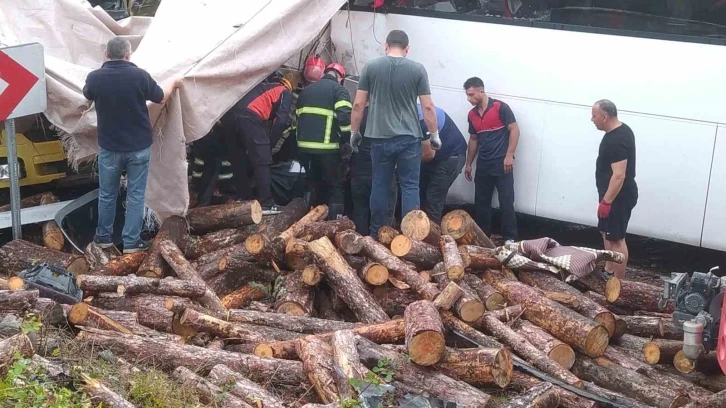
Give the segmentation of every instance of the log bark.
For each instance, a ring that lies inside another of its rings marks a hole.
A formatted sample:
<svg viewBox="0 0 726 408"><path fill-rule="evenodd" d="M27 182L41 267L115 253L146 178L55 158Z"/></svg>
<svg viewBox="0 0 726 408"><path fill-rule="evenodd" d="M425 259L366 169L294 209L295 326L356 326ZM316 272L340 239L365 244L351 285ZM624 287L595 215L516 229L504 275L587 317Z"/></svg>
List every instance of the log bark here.
<svg viewBox="0 0 726 408"><path fill-rule="evenodd" d="M674 355L672 359L673 365L679 372L686 374L697 370L708 375L716 376L720 376L722 373L717 356L715 352L701 354L697 360L691 360L686 357L681 347ZM667 347L671 353L680 342L675 342L675 344L669 344ZM663 344L657 342L662 342L666 340L663 340L654 339L663 351ZM668 360L664 361L662 356L660 362L662 364L671 363Z"/></svg>
<svg viewBox="0 0 726 408"><path fill-rule="evenodd" d="M135 408L135 406L109 388L99 381L90 377L90 376L82 372L80 376L84 383L82 390L89 395L90 399L95 403L101 403L102 406L116 408Z"/></svg>
<svg viewBox="0 0 726 408"><path fill-rule="evenodd" d="M345 218L334 220L313 222L303 226L302 230L298 237L304 241L309 242L321 238L325 236L332 241L334 240L336 233L351 230L355 230L355 225L352 220Z"/></svg>
<svg viewBox="0 0 726 408"><path fill-rule="evenodd" d="M203 234L227 228L237 228L255 224L259 224L262 219L262 210L259 202L252 200L253 201L236 202L228 204L195 208L191 209L187 212L187 221L191 230L195 234Z"/></svg>
<svg viewBox="0 0 726 408"><path fill-rule="evenodd" d="M579 356L573 367L573 372L586 381L591 381L599 386L608 388L629 397L658 408L673 408L680 407L688 403L690 399L687 395L667 388L655 381L634 371L625 369L605 358L592 359L585 356Z"/></svg>
<svg viewBox="0 0 726 408"><path fill-rule="evenodd" d="M651 405L643 403L634 399L625 396L619 393L615 392L603 387L601 387L589 382L585 382L585 389L590 392L594 393L616 403L629 408L653 408Z"/></svg>
<svg viewBox="0 0 726 408"><path fill-rule="evenodd" d="M529 342L527 338L492 316L484 315L482 321L485 330L493 335L496 339L509 346L518 354L537 368L567 383L577 387L582 388L583 384L581 380L571 373L568 368L548 357L547 351ZM547 339L540 337L538 343L546 343ZM536 331L531 330L526 332L530 335ZM543 334L540 332L535 332L539 335Z"/></svg>
<svg viewBox="0 0 726 408"><path fill-rule="evenodd" d="M68 321L74 325L93 327L105 330L114 331L127 334L131 334L130 330L97 310L95 310L85 303L79 302L72 306L70 311L68 314Z"/></svg>
<svg viewBox="0 0 726 408"><path fill-rule="evenodd" d="M490 348L456 349L449 348L440 362L436 364L433 368L440 370L453 378L475 385L492 385L503 388L509 385L513 372L513 365L511 353L506 348Z"/></svg>
<svg viewBox="0 0 726 408"><path fill-rule="evenodd" d="M248 284L225 296L221 301L222 305L227 309L236 309L248 306L253 301L263 300L270 291L268 286L253 282L252 283Z"/></svg>
<svg viewBox="0 0 726 408"><path fill-rule="evenodd" d="M526 339L537 348L545 353L549 358L568 370L571 368L575 360L575 352L570 346L555 338L549 333L535 325L525 320L519 320L513 322L512 327L515 331Z"/></svg>
<svg viewBox="0 0 726 408"><path fill-rule="evenodd" d="M477 277L470 274L466 274L463 279L469 287L476 293L488 311L500 310L504 308L506 303L501 293L500 293Z"/></svg>
<svg viewBox="0 0 726 408"><path fill-rule="evenodd" d="M686 408L721 408L726 406L726 390L718 393L690 403L684 406Z"/></svg>
<svg viewBox="0 0 726 408"><path fill-rule="evenodd" d="M610 303L606 300L605 296L593 291L589 290L584 292L584 296L604 307L612 312L621 316L629 315L633 313L630 309Z"/></svg>
<svg viewBox="0 0 726 408"><path fill-rule="evenodd" d="M358 338L357 347L362 363L369 368L375 367L380 360L390 359L397 368L394 372L394 378L401 383L426 390L431 396L456 403L458 408L484 408L490 400L490 396L468 384L454 379L437 370L425 367L420 367L406 360L401 354L377 345L363 338Z"/></svg>
<svg viewBox="0 0 726 408"><path fill-rule="evenodd" d="M318 338L302 338L296 343L297 352L303 364L303 367L318 396L323 403L331 403L339 400L339 396L335 379L337 377L332 368L333 363L332 354L332 348L328 342Z"/></svg>
<svg viewBox="0 0 726 408"><path fill-rule="evenodd" d="M288 314L295 316L309 316L312 312L314 290L302 281L302 272L296 272L280 277L275 284L275 294L276 302L274 307L278 313Z"/></svg>
<svg viewBox="0 0 726 408"><path fill-rule="evenodd" d="M21 199L20 204L20 209L34 207L40 206L43 199L48 199L53 196L53 192L45 192L37 194ZM0 212L11 211L11 204L8 204L0 206Z"/></svg>
<svg viewBox="0 0 726 408"><path fill-rule="evenodd" d="M8 281L6 279L0 278L0 290L7 290L9 289L8 285Z"/></svg>
<svg viewBox="0 0 726 408"><path fill-rule="evenodd" d="M88 273L89 269L88 263L83 256L71 254L54 250L22 240L14 240L9 242L0 248L0 264L7 275L10 276L16 275L22 271L30 268L35 265L38 261L63 268L77 276Z"/></svg>
<svg viewBox="0 0 726 408"><path fill-rule="evenodd" d="M351 330L357 335L365 338L380 344L388 344L400 342L405 339L405 323L403 319L381 323L357 326ZM289 340L270 343L261 343L255 350L255 354L259 356L273 357L280 359L297 359L298 357L295 345L298 340ZM331 338L333 332L329 332L310 336L307 337L318 337L326 341Z"/></svg>
<svg viewBox="0 0 726 408"><path fill-rule="evenodd" d="M334 240L335 246L343 253L350 255L354 255L359 253L362 249L363 244L362 240L362 236L353 231L348 230L336 233Z"/></svg>
<svg viewBox="0 0 726 408"><path fill-rule="evenodd" d="M159 248L163 258L171 267L179 278L191 281L201 285L207 286L205 282L200 278L196 271L188 261L184 257L183 253L171 240L165 240L160 243ZM206 287L204 295L198 299L200 304L212 310L220 312L226 311L219 298L209 287Z"/></svg>
<svg viewBox="0 0 726 408"><path fill-rule="evenodd" d="M623 316L620 318L627 323L628 334L643 337L651 337L675 340L682 340L684 334L682 328L676 327L673 323L672 318L667 319L653 316Z"/></svg>
<svg viewBox="0 0 726 408"><path fill-rule="evenodd" d="M587 275L579 278L575 281L582 286L583 286L591 291L604 296L606 287L607 281L603 279L601 275L597 273L591 273Z"/></svg>
<svg viewBox="0 0 726 408"><path fill-rule="evenodd" d="M358 269L359 273L359 277L365 282L373 286L380 286L384 284L389 281L389 272L387 268L379 263L375 262L370 262L365 265L362 268Z"/></svg>
<svg viewBox="0 0 726 408"><path fill-rule="evenodd" d="M115 322L127 329L133 334L148 337L155 337L159 339L163 339L174 342L182 345L184 341L183 337L173 334L160 332L139 324L138 319L138 314L134 312L110 310L106 310L95 308L90 308L93 310L104 315ZM94 319L87 319L85 320L91 324L83 326L105 330L97 324L94 324ZM72 310L68 310L68 314L69 316Z"/></svg>
<svg viewBox="0 0 726 408"><path fill-rule="evenodd" d="M502 343L490 336L483 333L455 317L451 312L445 311L441 311L440 314L442 321L447 330L451 331L458 335L463 335L467 340L472 341L476 344L482 347L493 348L500 348L504 347Z"/></svg>
<svg viewBox="0 0 726 408"><path fill-rule="evenodd" d="M444 216L441 222L441 230L443 235L450 235L456 240L459 245L473 245L488 248L495 248L495 246L489 238L479 227L469 214L462 210L454 210Z"/></svg>
<svg viewBox="0 0 726 408"><path fill-rule="evenodd" d="M31 311L40 317L41 321L45 324L52 326L65 326L67 322L66 315L62 305L48 298L39 298Z"/></svg>
<svg viewBox="0 0 726 408"><path fill-rule="evenodd" d="M403 235L399 235L394 238L390 244L391 252L395 255L402 259L413 263L418 267L422 269L430 269L443 260L441 252L439 248L421 241L417 241Z"/></svg>
<svg viewBox="0 0 726 408"><path fill-rule="evenodd" d="M247 252L243 243L241 243L203 255L196 260L194 264L200 277L204 280L207 281L223 272L234 268L241 262L255 262L256 258Z"/></svg>
<svg viewBox="0 0 726 408"><path fill-rule="evenodd" d="M113 257L103 249L93 242L90 242L86 247L84 251L84 256L89 266L90 274L94 270L99 268L108 263Z"/></svg>
<svg viewBox="0 0 726 408"><path fill-rule="evenodd" d="M294 238L289 240L285 249L284 262L292 270L300 270L310 263L310 258L311 256L307 248L307 241Z"/></svg>
<svg viewBox="0 0 726 408"><path fill-rule="evenodd" d="M513 305L502 309L491 311L486 312L486 314L490 315L505 323L508 323L519 318L521 316L523 309L521 305ZM476 324L472 324L472 326L476 327Z"/></svg>
<svg viewBox="0 0 726 408"><path fill-rule="evenodd" d="M413 210L404 216L401 222L402 234L414 240L425 242L435 247L438 247L441 235L441 227L429 219L425 212L420 210Z"/></svg>
<svg viewBox="0 0 726 408"><path fill-rule="evenodd" d="M362 239L363 245L362 252L367 257L385 266L394 277L406 283L413 290L422 296L424 299L433 301L440 292L435 285L428 283L424 279L401 260L396 257L386 248L381 244L370 237L365 237Z"/></svg>
<svg viewBox="0 0 726 408"><path fill-rule="evenodd" d="M598 404L591 400L586 399L574 393L559 387L556 387L558 393L560 397L560 403L562 408L597 408ZM515 370L512 375L512 380L510 383L510 387L524 392L538 385L545 383L537 378Z"/></svg>
<svg viewBox="0 0 726 408"><path fill-rule="evenodd" d="M232 323L204 314L192 309L186 309L180 318L180 323L192 327L198 331L204 332L222 338L226 341L232 343L244 342L251 343L269 342L283 340L289 340L303 337L300 333L291 332L286 330L241 323Z"/></svg>
<svg viewBox="0 0 726 408"><path fill-rule="evenodd" d="M198 298L204 295L206 289L205 285L193 281L170 278L159 279L139 277L134 275L122 276L96 276L86 275L77 277L77 282L82 290L92 292L116 292L120 294L131 294L144 293L157 295L187 297L190 298Z"/></svg>
<svg viewBox="0 0 726 408"><path fill-rule="evenodd" d="M314 255L319 266L326 274L328 281L336 292L352 310L361 322L368 323L384 322L390 319L382 308L375 301L372 295L365 288L355 272L345 261L326 236L308 244L310 250Z"/></svg>
<svg viewBox="0 0 726 408"><path fill-rule="evenodd" d="M678 352L682 351L683 346L682 341L659 339L652 339L652 340L627 334L618 339L613 343L622 347L635 353L644 361L649 364L668 364L674 361L674 358Z"/></svg>
<svg viewBox="0 0 726 408"><path fill-rule="evenodd" d="M560 395L556 387L549 383L542 383L527 391L524 395L514 398L502 405L502 408L557 408L560 404Z"/></svg>
<svg viewBox="0 0 726 408"><path fill-rule="evenodd" d="M497 270L501 269L502 265L494 256L494 250L490 248L485 248L473 245L459 245L459 251L467 268L474 270L497 269Z"/></svg>
<svg viewBox="0 0 726 408"><path fill-rule="evenodd" d="M39 290L4 290L0 292L0 311L14 313L18 313L32 309L38 300L39 296Z"/></svg>
<svg viewBox="0 0 726 408"><path fill-rule="evenodd" d="M283 208L283 210L269 221L261 224L258 232L252 235L245 240L245 247L250 254L257 256L261 259L270 259L273 255L273 247L272 243L273 239L293 225L297 221L304 217L308 212L308 207L304 199L300 198L295 198Z"/></svg>
<svg viewBox="0 0 726 408"><path fill-rule="evenodd" d="M251 235L256 232L256 225L239 228L231 228L225 229L199 236L190 235L186 237L186 245L185 256L189 259L197 259L204 255L235 245L242 243Z"/></svg>
<svg viewBox="0 0 726 408"><path fill-rule="evenodd" d="M302 269L301 279L304 284L313 287L318 285L323 278L324 274L316 265L313 264L306 266Z"/></svg>
<svg viewBox="0 0 726 408"><path fill-rule="evenodd" d="M576 289L551 274L545 272L521 271L519 274L519 280L531 286L547 291L551 291L565 293L577 299L578 303L575 305L570 305L572 309L586 317L592 319L596 322L602 324L607 329L610 336L613 336L615 332L615 318L612 312L583 295Z"/></svg>
<svg viewBox="0 0 726 408"><path fill-rule="evenodd" d="M30 358L35 352L32 344L29 338L24 333L20 333L13 336L0 340L0 376L4 376L12 364L14 363L16 355L18 354L23 358Z"/></svg>
<svg viewBox="0 0 726 408"><path fill-rule="evenodd" d="M464 263L455 241L450 235L445 235L441 237L440 244L440 248L443 255L445 270L449 279L457 282L463 278L465 273Z"/></svg>
<svg viewBox="0 0 726 408"><path fill-rule="evenodd" d="M464 291L459 285L454 282L449 282L440 293L433 302L433 305L438 309L444 310L448 310L452 308L460 298L464 295Z"/></svg>
<svg viewBox="0 0 726 408"><path fill-rule="evenodd" d="M341 400L352 399L356 397L357 393L350 383L351 379L363 380L368 371L360 362L360 358L357 351L355 333L350 330L341 330L333 333L331 341L333 364L341 371L343 375L336 372L335 379L336 384Z"/></svg>
<svg viewBox="0 0 726 408"><path fill-rule="evenodd" d="M95 296L90 302L91 306L107 310L117 310L133 312L137 313L139 324L161 332L173 333L173 323L174 313L168 310L164 307L164 303L169 298L162 296L141 294L135 295L123 295L125 296L103 294Z"/></svg>
<svg viewBox="0 0 726 408"><path fill-rule="evenodd" d="M120 256L112 259L104 265L90 271L88 275L103 276L121 276L135 274L139 270L142 263L147 257L147 251L137 251L137 252Z"/></svg>
<svg viewBox="0 0 726 408"><path fill-rule="evenodd" d="M188 345L180 345L156 339L104 331L83 329L76 338L77 341L91 343L103 349L108 349L124 356L128 360L142 361L165 370L171 370L178 366L182 366L199 370L208 370L215 365L223 364L235 371L247 376L254 375L269 379L272 384L291 385L297 386L308 382L303 372L301 362L264 358L231 352L211 350L200 347Z"/></svg>
<svg viewBox="0 0 726 408"><path fill-rule="evenodd" d="M160 244L166 240L171 240L183 253L186 245L187 225L187 221L183 218L179 216L170 216L164 220L159 230L146 253L146 255L136 272L138 276L154 278L160 278L170 273L171 269L164 261L161 252Z"/></svg>
<svg viewBox="0 0 726 408"><path fill-rule="evenodd" d="M60 228L53 219L42 224L42 234L45 247L58 251L62 250L65 244L65 240ZM58 199L52 194L48 194L41 197L40 205L46 205L58 202Z"/></svg>
<svg viewBox="0 0 726 408"><path fill-rule="evenodd" d="M277 313L269 313L247 310L232 309L228 311L227 320L231 322L253 324L263 326L267 326L301 333L312 334L327 333L339 330L351 329L357 326L355 323L327 320L309 317L284 315Z"/></svg>
<svg viewBox="0 0 726 408"><path fill-rule="evenodd" d="M529 321L546 330L557 338L589 356L602 356L608 344L609 334L605 327L563 306L540 295L537 290L522 283L503 279L497 272L489 270L484 272L485 280L506 297L510 303L520 304L524 307L523 316Z"/></svg>
<svg viewBox="0 0 726 408"><path fill-rule="evenodd" d="M214 403L215 406L221 408L253 408L253 406L247 403L242 399L218 387L207 380L199 376L189 369L183 366L179 366L172 373L172 377L184 384L189 385L195 388L203 401L207 403Z"/></svg>
<svg viewBox="0 0 726 408"><path fill-rule="evenodd" d="M328 209L327 205L319 205L309 210L306 214L299 219L295 221L286 229L280 232L272 241L273 248L273 252L280 254L284 253L285 247L290 240L300 236L305 226L325 219L328 214Z"/></svg>
<svg viewBox="0 0 726 408"><path fill-rule="evenodd" d="M472 322L477 320L485 313L485 306L478 296L463 279L457 282L463 292L462 296L454 304L453 309L458 317L467 322ZM453 281L449 279L444 271L443 263L439 263L434 269L432 277L438 284L438 288L442 290Z"/></svg>
<svg viewBox="0 0 726 408"><path fill-rule="evenodd" d="M379 228L378 235L378 241L382 244L389 247L392 242L397 236L402 235L399 231L392 227L387 225L384 225Z"/></svg>
<svg viewBox="0 0 726 408"><path fill-rule="evenodd" d="M280 399L263 388L263 387L224 365L216 365L211 370L208 377L215 385L228 389L230 393L242 399L246 402L253 406L259 407L261 403L264 408L287 408Z"/></svg>
<svg viewBox="0 0 726 408"><path fill-rule="evenodd" d="M613 339L618 339L628 332L628 326L626 321L621 318L621 316L615 315L616 322L615 323L615 333L610 337Z"/></svg>
<svg viewBox="0 0 726 408"><path fill-rule="evenodd" d="M406 337L405 342L408 353L412 361L421 366L429 366L435 364L443 357L445 350L445 343L443 326L437 309L430 301L422 300L410 304L406 309L404 315Z"/></svg>
<svg viewBox="0 0 726 408"><path fill-rule="evenodd" d="M279 275L276 271L265 267L259 264L241 261L241 263L206 281L208 287L218 296L223 297L248 284L255 282L266 287L276 280Z"/></svg>
<svg viewBox="0 0 726 408"><path fill-rule="evenodd" d="M411 290L400 290L386 286L381 286L373 288L373 295L376 301L384 310L389 316L403 315L406 307L412 303L420 299L417 293L416 293Z"/></svg>
<svg viewBox="0 0 726 408"><path fill-rule="evenodd" d="M660 312L671 313L675 310L672 300L667 303L665 310L661 310L658 304L664 288L636 281L622 280L614 277L608 280L605 290L605 297L611 303L634 310L640 310L654 312Z"/></svg>

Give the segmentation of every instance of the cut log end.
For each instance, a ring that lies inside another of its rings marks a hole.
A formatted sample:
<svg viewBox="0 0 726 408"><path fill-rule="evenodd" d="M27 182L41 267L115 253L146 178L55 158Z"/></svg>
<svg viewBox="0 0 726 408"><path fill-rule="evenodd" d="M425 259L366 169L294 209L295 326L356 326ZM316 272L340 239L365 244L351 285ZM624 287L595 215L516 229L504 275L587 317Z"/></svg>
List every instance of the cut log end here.
<svg viewBox="0 0 726 408"><path fill-rule="evenodd" d="M364 267L364 271L363 276L365 277L365 281L370 284L375 286L379 286L383 285L388 281L389 277L389 270L384 266L378 263L370 263Z"/></svg>
<svg viewBox="0 0 726 408"><path fill-rule="evenodd" d="M499 387L504 388L508 386L511 382L513 365L512 354L507 349L501 348L496 354L492 368L492 374L494 381Z"/></svg>
<svg viewBox="0 0 726 408"><path fill-rule="evenodd" d="M611 337L616 334L616 320L614 314L608 311L606 311L596 315L594 318L595 322L599 323L605 327Z"/></svg>
<svg viewBox="0 0 726 408"><path fill-rule="evenodd" d="M256 200L253 200L250 205L250 217L252 221L254 224L258 224L262 221L262 217L263 217L261 204Z"/></svg>
<svg viewBox="0 0 726 408"><path fill-rule="evenodd" d="M402 257L408 254L411 250L412 246L411 239L404 235L398 235L392 240L390 244L391 252L398 257Z"/></svg>
<svg viewBox="0 0 726 408"><path fill-rule="evenodd" d="M308 265L303 269L301 278L304 283L309 286L316 286L322 279L323 274L321 270L317 266L313 265Z"/></svg>
<svg viewBox="0 0 726 408"><path fill-rule="evenodd" d="M647 363L652 365L656 364L660 361L661 355L660 349L658 345L654 343L650 342L645 344L643 348L643 354L644 358Z"/></svg>
<svg viewBox="0 0 726 408"><path fill-rule="evenodd" d="M569 370L574 364L576 356L574 350L568 345L564 344L560 344L553 347L548 354L548 357L560 365Z"/></svg>
<svg viewBox="0 0 726 408"><path fill-rule="evenodd" d="M447 269L447 275L450 280L457 281L461 280L464 277L465 271L464 267L460 265L454 265Z"/></svg>
<svg viewBox="0 0 726 408"><path fill-rule="evenodd" d="M585 351L588 356L594 357L598 357L604 354L609 342L609 338L610 336L608 330L604 326L600 325L591 330L588 335L585 341Z"/></svg>
<svg viewBox="0 0 726 408"><path fill-rule="evenodd" d="M265 237L261 234L253 234L245 240L245 249L251 254L258 254L262 252L266 244L265 241Z"/></svg>
<svg viewBox="0 0 726 408"><path fill-rule="evenodd" d="M621 288L621 284L620 279L615 277L611 277L607 282L605 286L605 296L608 302L615 302L620 296Z"/></svg>
<svg viewBox="0 0 726 408"><path fill-rule="evenodd" d="M473 322L477 320L483 315L485 311L485 307L483 303L477 299L473 299L462 303L459 309L460 318L464 321L468 323Z"/></svg>
<svg viewBox="0 0 726 408"><path fill-rule="evenodd" d="M68 314L68 321L74 325L78 324L82 324L87 318L89 313L89 306L85 303L79 302L71 307L70 311Z"/></svg>
<svg viewBox="0 0 726 408"><path fill-rule="evenodd" d="M278 313L286 314L294 316L306 316L307 314L303 308L299 304L292 302L282 302L276 309Z"/></svg>
<svg viewBox="0 0 726 408"><path fill-rule="evenodd" d="M467 220L461 213L453 211L445 215L441 222L443 234L451 235L454 239L458 239L464 236L468 229Z"/></svg>
<svg viewBox="0 0 726 408"><path fill-rule="evenodd" d="M506 304L504 297L499 293L494 293L488 297L485 301L485 305L486 309L490 311L503 309Z"/></svg>
<svg viewBox="0 0 726 408"><path fill-rule="evenodd" d="M405 215L401 222L401 230L404 236L420 241L423 241L429 235L431 228L430 221L424 212L420 210L414 210Z"/></svg>
<svg viewBox="0 0 726 408"><path fill-rule="evenodd" d="M23 279L19 277L12 277L8 279L7 284L9 290L15 291L23 289L25 285L25 283Z"/></svg>
<svg viewBox="0 0 726 408"><path fill-rule="evenodd" d="M685 355L682 350L677 352L673 360L673 364L677 371L681 373L686 374L693 372L696 368L696 361L688 359Z"/></svg>
<svg viewBox="0 0 726 408"><path fill-rule="evenodd" d="M264 343L260 343L254 347L253 354L259 357L268 357L270 358L274 357L274 351L272 347L268 344Z"/></svg>
<svg viewBox="0 0 726 408"><path fill-rule="evenodd" d="M439 361L444 353L445 349L445 341L444 337L441 333L434 331L424 331L414 336L408 345L408 349L411 360L417 364L425 366L433 365Z"/></svg>

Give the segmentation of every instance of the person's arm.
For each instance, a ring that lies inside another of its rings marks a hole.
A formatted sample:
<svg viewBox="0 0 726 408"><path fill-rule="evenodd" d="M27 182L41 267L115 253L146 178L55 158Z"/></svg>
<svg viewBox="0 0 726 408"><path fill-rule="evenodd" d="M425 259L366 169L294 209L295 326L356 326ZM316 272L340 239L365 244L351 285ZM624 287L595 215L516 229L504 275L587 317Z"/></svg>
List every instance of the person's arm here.
<svg viewBox="0 0 726 408"><path fill-rule="evenodd" d="M290 112L292 105L292 97L291 92L286 89L281 92L278 106L274 120L270 132L270 140L274 140L276 141L280 139L284 130L288 128L290 117Z"/></svg>
<svg viewBox="0 0 726 408"><path fill-rule="evenodd" d="M95 96L96 98L94 86L93 73L91 73L87 76L86 81L83 90L83 94L86 99L90 101L95 101Z"/></svg>
<svg viewBox="0 0 726 408"><path fill-rule="evenodd" d="M430 94L428 95L420 95L419 97L423 113L423 118L427 129L430 134L438 134L438 125L435 106L434 105Z"/></svg>
<svg viewBox="0 0 726 408"><path fill-rule="evenodd" d="M611 164L611 168L613 173L610 179L608 187L603 199L605 201L608 203L612 203L615 199L623 187L626 176L627 163L627 159Z"/></svg>
<svg viewBox="0 0 726 408"><path fill-rule="evenodd" d="M478 151L478 143L477 134L472 134L470 130L470 137L468 142L466 159L465 172L465 176L468 181L472 181L472 168L473 162L477 155Z"/></svg>
<svg viewBox="0 0 726 408"><path fill-rule="evenodd" d="M358 88L353 105L351 115L351 123L350 125L351 133L356 133L360 132L360 128L361 124L363 111L368 101L368 91L363 91Z"/></svg>
<svg viewBox="0 0 726 408"><path fill-rule="evenodd" d="M513 171L514 163L514 156L518 143L520 135L520 130L516 122L508 125L509 135L509 143L507 152L505 157L504 164L504 168L506 173L510 173Z"/></svg>
<svg viewBox="0 0 726 408"><path fill-rule="evenodd" d="M351 117L352 105L350 101L350 95L348 91L345 87L341 86L336 89L335 98L336 102L334 106L335 115L341 134L341 143L349 143L350 139L351 123Z"/></svg>
<svg viewBox="0 0 726 408"><path fill-rule="evenodd" d="M425 139L427 140L422 141L421 145L422 147L422 163L426 163L429 162L434 159L436 152L437 151L433 149L431 145L430 139Z"/></svg>
<svg viewBox="0 0 726 408"><path fill-rule="evenodd" d="M612 203L616 198L620 192L624 184L626 178L628 150L624 143L614 139L607 150L605 157L611 166L612 175L609 181L608 187L604 196L598 207L598 218L607 218L610 212Z"/></svg>

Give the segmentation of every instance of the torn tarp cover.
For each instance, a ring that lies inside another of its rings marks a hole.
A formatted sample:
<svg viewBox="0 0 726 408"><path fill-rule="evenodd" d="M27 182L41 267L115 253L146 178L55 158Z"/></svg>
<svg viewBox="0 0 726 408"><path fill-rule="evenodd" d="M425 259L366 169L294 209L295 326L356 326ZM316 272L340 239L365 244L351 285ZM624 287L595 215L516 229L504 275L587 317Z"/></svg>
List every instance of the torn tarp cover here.
<svg viewBox="0 0 726 408"><path fill-rule="evenodd" d="M0 12L0 46L39 42L45 49L48 108L45 113L51 123L61 131L71 164L93 159L97 152L95 111L81 93L88 73L103 64L105 43L115 35L128 36L136 48L131 60L159 81L178 75L185 75L184 87L164 106L150 104L150 116L155 129L146 199L146 203L160 221L173 214L183 215L188 207L188 193L186 163L186 144L205 136L217 119L248 91L312 40L346 1L344 0L248 0L235 2L220 0L163 0L154 18L134 17L116 22L105 11L78 0L4 0Z"/></svg>

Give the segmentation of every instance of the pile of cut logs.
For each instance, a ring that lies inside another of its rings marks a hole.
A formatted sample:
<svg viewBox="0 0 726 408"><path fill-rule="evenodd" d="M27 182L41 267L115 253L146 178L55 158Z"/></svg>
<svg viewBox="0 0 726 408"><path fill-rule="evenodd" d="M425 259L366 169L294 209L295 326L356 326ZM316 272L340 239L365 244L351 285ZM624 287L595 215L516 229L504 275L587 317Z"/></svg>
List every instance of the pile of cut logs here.
<svg viewBox="0 0 726 408"><path fill-rule="evenodd" d="M0 281L0 313L21 315L30 312L41 316L45 325L69 324L78 341L111 351L135 371L148 364L167 370L175 378L196 388L204 400L226 407L351 407L362 390L356 385L380 375L381 360L388 365L390 385L401 392L454 403L460 408L490 407L587 408L606 405L576 394L566 384L626 407L726 407L726 378L718 372L713 353L694 363L682 355L682 332L671 323L671 316L658 311L659 287L615 278L605 282L595 273L571 286L552 273L507 270L493 256L494 245L465 211L450 211L438 226L417 209L404 217L399 230L383 226L377 239L358 235L349 218L327 221L327 206L308 207L302 199L292 200L279 215L263 217L258 202L238 202L190 210L186 218L174 216L165 219L148 251L125 255L90 245L82 256L17 240L0 247L0 261L8 279ZM40 260L72 270L85 297L81 303L68 304L14 276ZM22 333L0 340L0 376L6 371L16 351L27 358L34 354L34 344ZM87 394L107 406L133 406L97 379L85 376ZM521 360L557 381L547 382L513 367ZM36 358L34 364L54 364L53 358ZM270 389L284 390L293 397L285 399Z"/></svg>

